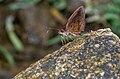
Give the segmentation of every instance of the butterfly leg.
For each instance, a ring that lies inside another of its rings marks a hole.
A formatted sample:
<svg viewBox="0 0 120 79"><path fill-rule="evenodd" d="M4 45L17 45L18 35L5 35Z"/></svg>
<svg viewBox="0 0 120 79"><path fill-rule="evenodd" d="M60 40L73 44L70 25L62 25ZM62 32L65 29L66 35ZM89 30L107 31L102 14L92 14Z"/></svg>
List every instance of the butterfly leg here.
<svg viewBox="0 0 120 79"><path fill-rule="evenodd" d="M100 36L98 33L91 30L91 36L95 35L96 34L98 36Z"/></svg>
<svg viewBox="0 0 120 79"><path fill-rule="evenodd" d="M65 37L61 36L62 40L61 38L62 45L65 45L66 44Z"/></svg>
<svg viewBox="0 0 120 79"><path fill-rule="evenodd" d="M62 36L61 35L61 40L63 46L64 44L64 40Z"/></svg>
<svg viewBox="0 0 120 79"><path fill-rule="evenodd" d="M70 42L68 38L70 36L67 36L65 37L68 43Z"/></svg>
<svg viewBox="0 0 120 79"><path fill-rule="evenodd" d="M71 36L71 35L68 37L72 40L74 40Z"/></svg>
<svg viewBox="0 0 120 79"><path fill-rule="evenodd" d="M65 35L64 37L63 35L64 45L67 44L66 39L67 39Z"/></svg>

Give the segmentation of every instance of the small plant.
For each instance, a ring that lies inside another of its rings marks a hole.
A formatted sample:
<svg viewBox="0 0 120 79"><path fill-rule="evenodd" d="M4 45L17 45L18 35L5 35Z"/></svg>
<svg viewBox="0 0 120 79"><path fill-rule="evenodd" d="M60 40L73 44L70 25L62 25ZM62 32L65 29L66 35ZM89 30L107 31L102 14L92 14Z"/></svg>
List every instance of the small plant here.
<svg viewBox="0 0 120 79"><path fill-rule="evenodd" d="M104 25L104 27L108 27L112 29L116 34L120 34L120 21L119 23L120 19L120 0L110 0L106 1L106 0L105 1L101 0L98 1L86 0L86 4L87 8L86 6L87 11L89 11L88 15L89 13L90 15L93 14L91 15L95 17L88 17L87 21L88 20L90 23L91 21L94 22L92 21L98 22L102 22Z"/></svg>

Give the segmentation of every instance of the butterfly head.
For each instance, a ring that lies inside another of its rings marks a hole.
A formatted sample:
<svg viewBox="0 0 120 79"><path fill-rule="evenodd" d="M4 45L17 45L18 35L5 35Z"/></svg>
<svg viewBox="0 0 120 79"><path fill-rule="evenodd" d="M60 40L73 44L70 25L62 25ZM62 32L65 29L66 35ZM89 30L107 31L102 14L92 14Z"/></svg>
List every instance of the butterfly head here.
<svg viewBox="0 0 120 79"><path fill-rule="evenodd" d="M68 36L68 33L63 29L62 29L58 31L58 33L64 36Z"/></svg>

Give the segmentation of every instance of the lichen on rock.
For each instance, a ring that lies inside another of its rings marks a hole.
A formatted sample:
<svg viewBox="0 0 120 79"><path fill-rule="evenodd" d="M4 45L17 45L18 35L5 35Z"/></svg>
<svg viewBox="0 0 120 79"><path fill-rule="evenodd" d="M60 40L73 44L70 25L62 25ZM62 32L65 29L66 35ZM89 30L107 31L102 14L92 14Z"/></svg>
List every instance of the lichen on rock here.
<svg viewBox="0 0 120 79"><path fill-rule="evenodd" d="M58 50L48 55L34 63L30 65L27 69L22 71L16 75L13 79L90 79L88 78L97 79L119 79L120 77L120 40L114 33L110 32L112 31L108 28L104 29L100 29L96 31L93 31L82 36L81 36L73 41L63 46Z"/></svg>

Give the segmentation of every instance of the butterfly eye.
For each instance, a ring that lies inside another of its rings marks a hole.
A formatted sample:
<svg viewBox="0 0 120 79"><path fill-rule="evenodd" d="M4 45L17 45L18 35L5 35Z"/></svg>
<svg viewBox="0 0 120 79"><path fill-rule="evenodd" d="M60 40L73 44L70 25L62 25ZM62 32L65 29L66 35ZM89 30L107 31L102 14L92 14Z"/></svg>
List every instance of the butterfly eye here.
<svg viewBox="0 0 120 79"><path fill-rule="evenodd" d="M76 36L80 36L80 33L77 33Z"/></svg>
<svg viewBox="0 0 120 79"><path fill-rule="evenodd" d="M64 32L64 29L61 29L60 32Z"/></svg>

